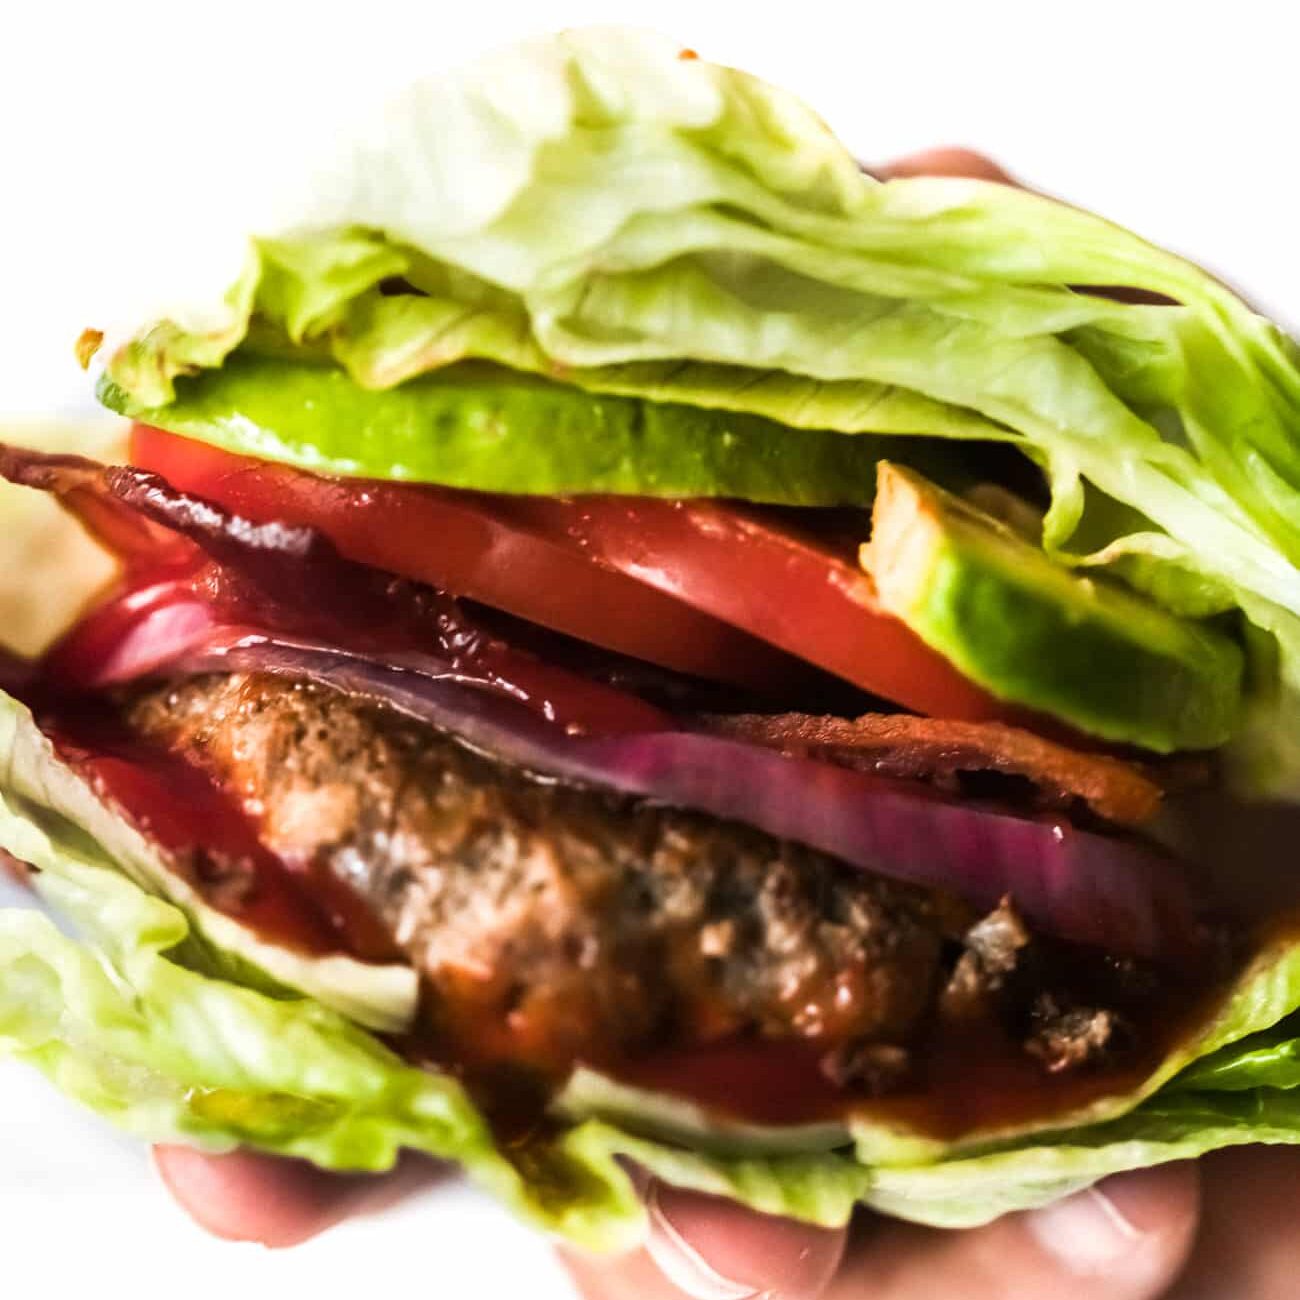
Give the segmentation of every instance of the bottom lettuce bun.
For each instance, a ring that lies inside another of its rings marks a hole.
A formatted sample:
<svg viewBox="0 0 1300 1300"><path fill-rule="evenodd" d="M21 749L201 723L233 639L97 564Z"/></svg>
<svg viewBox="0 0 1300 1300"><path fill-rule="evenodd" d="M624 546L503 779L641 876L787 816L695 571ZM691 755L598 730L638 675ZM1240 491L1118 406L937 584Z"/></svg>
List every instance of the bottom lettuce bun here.
<svg viewBox="0 0 1300 1300"><path fill-rule="evenodd" d="M642 1213L619 1157L626 1157L676 1184L732 1197L759 1210L826 1224L843 1223L858 1202L919 1222L963 1227L1048 1201L1109 1174L1241 1143L1300 1139L1300 1030L1285 1019L1300 1000L1300 959L1288 943L1257 955L1211 1012L1148 1073L1055 1114L1041 1115L1019 1133L969 1131L945 1142L908 1127L905 1115L876 1119L868 1108L839 1120L783 1125L744 1121L679 1093L670 1060L657 1089L580 1067L550 1101L545 1122L526 1138L494 1131L466 1088L453 1076L406 1061L378 1025L400 1022L415 992L401 971L330 969L331 959L286 963L222 920L150 862L148 847L54 756L26 708L7 698L0 733L9 764L0 817L0 841L14 858L35 867L32 885L77 937L30 911L0 915L0 1042L6 1052L44 1071L59 1088L141 1138L185 1141L216 1151L241 1143L339 1169L383 1170L404 1147L462 1163L467 1173L531 1221L591 1247L616 1247L637 1239ZM754 1078L732 1064L724 1078L735 1089L771 1092L756 1054Z"/></svg>
<svg viewBox="0 0 1300 1300"><path fill-rule="evenodd" d="M219 1150L242 1144L340 1169L385 1170L405 1147L448 1159L535 1223L593 1248L628 1245L644 1226L627 1165L773 1213L839 1225L859 1203L923 1223L961 1227L1042 1203L1117 1171L1300 1134L1300 895L1289 878L1300 618L1293 498L1300 501L1300 376L1289 341L1197 270L1088 215L984 182L871 181L802 104L644 35L600 30L534 43L398 105L409 130L369 141L287 229L255 241L247 275L223 300L107 341L92 334L104 403L136 422L106 430L16 430L0 446L0 854L65 924L30 911L0 913L0 1047L134 1134ZM1135 303L1075 288L1092 283L1144 291Z"/></svg>

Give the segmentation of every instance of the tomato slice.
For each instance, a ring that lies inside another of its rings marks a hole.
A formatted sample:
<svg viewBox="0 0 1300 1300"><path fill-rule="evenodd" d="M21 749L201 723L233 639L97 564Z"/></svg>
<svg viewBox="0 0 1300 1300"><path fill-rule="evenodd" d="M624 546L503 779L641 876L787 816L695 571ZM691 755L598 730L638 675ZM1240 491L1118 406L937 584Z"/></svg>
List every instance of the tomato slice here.
<svg viewBox="0 0 1300 1300"><path fill-rule="evenodd" d="M967 720L1024 720L1021 711L986 694L878 605L871 579L857 564L852 550L793 524L781 513L722 502L602 496L563 498L494 495L420 485L330 478L230 453L145 426L136 426L132 442L133 463L258 522L274 519L312 525L331 537L344 555L368 564L431 583L589 642L681 671L766 691L791 687L803 660L884 698L922 713Z"/></svg>
<svg viewBox="0 0 1300 1300"><path fill-rule="evenodd" d="M462 595L596 645L689 674L769 694L782 693L809 675L805 664L734 627L593 560L573 537L538 531L509 507L513 498L387 482L333 479L231 453L138 424L131 440L132 464L159 473L178 489L196 494L260 523L275 520L312 526L327 534L345 557Z"/></svg>
<svg viewBox="0 0 1300 1300"><path fill-rule="evenodd" d="M787 512L705 500L678 501L606 496L566 499L528 498L525 507L533 523L566 532L594 559L743 629L874 694L919 712L952 719L1007 720L1024 714L976 686L878 603L872 578L856 563L856 536L852 546L789 521Z"/></svg>

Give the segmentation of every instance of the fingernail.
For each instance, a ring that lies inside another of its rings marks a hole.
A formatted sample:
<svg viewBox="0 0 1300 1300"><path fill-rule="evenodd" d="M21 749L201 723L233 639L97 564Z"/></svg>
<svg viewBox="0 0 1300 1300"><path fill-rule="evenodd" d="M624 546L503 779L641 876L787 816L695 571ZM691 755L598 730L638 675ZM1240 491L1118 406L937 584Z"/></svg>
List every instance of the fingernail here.
<svg viewBox="0 0 1300 1300"><path fill-rule="evenodd" d="M696 1300L753 1300L761 1294L752 1284L731 1280L718 1271L704 1256L688 1234L689 1230L675 1222L661 1200L659 1183L652 1181L646 1193L646 1207L651 1227L645 1247L657 1266L671 1283Z"/></svg>
<svg viewBox="0 0 1300 1300"><path fill-rule="evenodd" d="M1025 1226L1040 1245L1075 1274L1095 1274L1111 1270L1121 1258L1137 1253L1148 1236L1153 1188L1146 1186L1150 1180L1141 1173L1114 1178L1024 1215Z"/></svg>

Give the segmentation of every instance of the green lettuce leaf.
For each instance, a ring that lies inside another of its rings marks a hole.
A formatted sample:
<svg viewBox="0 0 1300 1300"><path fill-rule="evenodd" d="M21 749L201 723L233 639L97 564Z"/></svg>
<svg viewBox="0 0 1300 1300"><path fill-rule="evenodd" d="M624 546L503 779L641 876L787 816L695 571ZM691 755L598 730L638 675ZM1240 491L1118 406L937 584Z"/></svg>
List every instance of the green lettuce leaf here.
<svg viewBox="0 0 1300 1300"><path fill-rule="evenodd" d="M0 782L12 805L71 843L86 841L145 888L183 908L193 926L191 941L211 970L237 973L242 980L274 991L287 988L312 997L367 1027L395 1033L409 1027L416 1010L419 981L407 965L363 963L345 955L312 956L266 941L246 925L210 906L148 837L124 819L93 787L59 759L26 707L0 691ZM0 845L26 862L32 860L0 834Z"/></svg>
<svg viewBox="0 0 1300 1300"><path fill-rule="evenodd" d="M620 1158L629 1158L669 1181L737 1199L762 1211L842 1224L860 1200L926 1223L960 1225L1039 1203L1105 1174L1242 1141L1300 1141L1300 1105L1279 1091L1300 1082L1300 1046L1284 1019L1300 1006L1300 951L1282 942L1260 952L1213 1014L1136 1089L1018 1129L984 1130L949 1144L863 1117L849 1123L773 1128L720 1120L686 1099L641 1091L581 1070L554 1105L555 1128L544 1140L503 1149L455 1079L405 1064L358 1021L384 1025L384 998L354 972L341 979L285 962L249 936L237 935L166 874L112 808L97 806L56 758L22 706L0 694L0 848L37 868L35 888L79 935L73 939L32 910L0 911L0 1050L40 1068L65 1092L142 1138L182 1141L218 1150L240 1144L308 1159L325 1168L383 1170L406 1148L461 1162L474 1179L531 1221L588 1246L616 1248L635 1240L644 1223Z"/></svg>
<svg viewBox="0 0 1300 1300"><path fill-rule="evenodd" d="M1194 1157L1237 1144L1300 1144L1300 1092L1260 1088L1239 1092L1167 1091L1119 1120L1053 1135L1030 1144L930 1164L877 1169L864 1201L879 1211L938 1227L959 1228L980 1226L1008 1212L1034 1208L1081 1189L1112 1174Z"/></svg>
<svg viewBox="0 0 1300 1300"><path fill-rule="evenodd" d="M1236 1092L1260 1089L1290 1089L1300 1086L1300 1024L1294 1016L1271 1028L1250 1036L1203 1058L1180 1074L1176 1084L1180 1090Z"/></svg>
<svg viewBox="0 0 1300 1300"><path fill-rule="evenodd" d="M484 1120L455 1079L407 1065L365 1030L312 999L270 994L205 971L194 967L193 933L183 911L145 891L99 856L92 841L52 836L36 817L17 811L8 795L0 797L0 841L16 856L40 867L35 886L44 900L75 927L81 940L62 934L45 915L26 909L0 910L0 1051L38 1068L64 1092L130 1132L151 1141L176 1140L215 1151L242 1145L307 1159L324 1168L375 1171L390 1168L403 1148L459 1162L473 1179L531 1222L592 1248L626 1248L643 1232L642 1211L619 1157L628 1157L680 1184L733 1196L759 1209L829 1224L845 1222L868 1175L846 1154L709 1157L629 1134L596 1120L579 1123L550 1139L506 1152L497 1147Z"/></svg>
<svg viewBox="0 0 1300 1300"><path fill-rule="evenodd" d="M385 388L470 357L489 360L589 389L763 415L798 429L992 438L1015 445L1046 471L1054 493L1043 542L1065 550L1095 491L1141 514L1141 526L1098 543L1091 560L1186 610L1238 606L1273 642L1278 656L1240 770L1274 792L1300 791L1300 760L1278 720L1300 718L1300 375L1295 345L1206 273L1099 218L1032 194L988 182L921 178L875 183L813 113L793 96L737 71L679 56L670 40L604 27L529 42L455 75L412 87L376 126L355 133L280 228L253 242L248 269L216 314L203 303L191 331L182 318L153 324L107 350L105 388L117 408L164 424L188 374L220 365L235 348L335 360L362 386ZM1176 307L1120 302L1076 290L1079 285L1119 285L1168 296ZM239 449L236 421L220 437Z"/></svg>
<svg viewBox="0 0 1300 1300"><path fill-rule="evenodd" d="M381 1171L405 1148L460 1162L470 1177L529 1221L591 1248L623 1248L637 1241L645 1223L621 1159L631 1159L669 1182L736 1199L756 1209L829 1225L843 1223L859 1201L919 1222L962 1227L1047 1201L1106 1175L1241 1142L1300 1142L1300 1059L1295 1025L1227 1044L1300 1001L1300 959L1277 953L1260 961L1212 1026L1159 1074L1171 1075L1190 1054L1220 1048L1134 1108L1135 1097L1110 1099L1116 1118L941 1150L876 1138L847 1149L828 1125L799 1134L713 1125L697 1111L670 1098L640 1097L593 1078L577 1081L560 1108L569 1125L536 1144L503 1150L455 1079L407 1065L361 1027L314 1000L252 988L207 969L183 911L147 892L99 855L94 842L0 796L0 844L40 868L35 887L80 936L72 939L34 910L0 911L0 1051L38 1068L67 1094L143 1139L182 1141L214 1151L242 1145L310 1160L324 1168Z"/></svg>

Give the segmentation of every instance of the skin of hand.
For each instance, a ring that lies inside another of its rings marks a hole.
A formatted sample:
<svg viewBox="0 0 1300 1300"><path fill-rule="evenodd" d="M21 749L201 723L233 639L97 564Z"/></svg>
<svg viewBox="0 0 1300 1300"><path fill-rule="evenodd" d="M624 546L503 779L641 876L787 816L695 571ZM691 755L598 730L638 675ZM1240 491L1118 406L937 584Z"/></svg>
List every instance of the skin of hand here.
<svg viewBox="0 0 1300 1300"><path fill-rule="evenodd" d="M643 1249L610 1260L567 1252L564 1259L584 1300L924 1300L946 1295L969 1300L1220 1300L1291 1300L1296 1294L1294 1188L1300 1180L1300 1154L1283 1149L1250 1148L1218 1153L1197 1164L1174 1164L1117 1176L1040 1210L1005 1217L983 1228L962 1232L938 1231L863 1213L848 1230L827 1230L755 1214L725 1201L643 1180L651 1231ZM171 1146L155 1148L155 1166L172 1197L204 1228L222 1238L282 1247L297 1244L349 1218L375 1212L445 1175L440 1166L411 1158L383 1177L328 1174L301 1163L245 1152L213 1156ZM990 159L966 149L943 147L872 169L879 178L927 175L968 176L1015 185L1015 180Z"/></svg>

